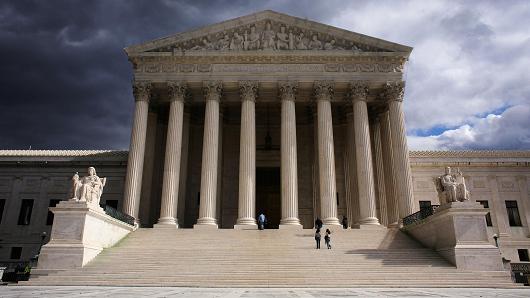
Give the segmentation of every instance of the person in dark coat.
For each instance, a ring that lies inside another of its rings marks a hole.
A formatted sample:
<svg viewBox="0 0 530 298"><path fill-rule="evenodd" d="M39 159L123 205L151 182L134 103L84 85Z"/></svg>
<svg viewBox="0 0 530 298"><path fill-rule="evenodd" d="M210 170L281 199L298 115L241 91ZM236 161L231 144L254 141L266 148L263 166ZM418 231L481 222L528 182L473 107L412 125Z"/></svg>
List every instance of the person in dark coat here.
<svg viewBox="0 0 530 298"><path fill-rule="evenodd" d="M320 229L317 228L316 232L315 233L316 249L320 249L320 242L321 238Z"/></svg>
<svg viewBox="0 0 530 298"><path fill-rule="evenodd" d="M323 225L323 224L322 220L318 217L317 218L315 221L315 228L317 229L321 229Z"/></svg>
<svg viewBox="0 0 530 298"><path fill-rule="evenodd" d="M347 229L348 227L348 221L346 216L343 216L342 220L341 224L342 222L343 229Z"/></svg>
<svg viewBox="0 0 530 298"><path fill-rule="evenodd" d="M331 240L330 235L331 233L329 229L326 229L325 242L328 249L331 249L330 240Z"/></svg>

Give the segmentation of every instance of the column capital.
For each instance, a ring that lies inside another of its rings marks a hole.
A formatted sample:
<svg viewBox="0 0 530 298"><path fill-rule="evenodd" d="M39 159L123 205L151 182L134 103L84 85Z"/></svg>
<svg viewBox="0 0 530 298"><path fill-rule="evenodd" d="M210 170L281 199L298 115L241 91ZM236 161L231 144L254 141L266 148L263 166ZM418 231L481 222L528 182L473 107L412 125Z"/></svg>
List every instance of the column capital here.
<svg viewBox="0 0 530 298"><path fill-rule="evenodd" d="M184 101L186 94L187 89L187 85L186 82L182 81L168 81L167 84L168 93L170 102L171 101L177 100L182 101Z"/></svg>
<svg viewBox="0 0 530 298"><path fill-rule="evenodd" d="M325 100L329 101L333 97L334 91L334 82L332 81L315 81L314 84L314 94L317 101L321 100Z"/></svg>
<svg viewBox="0 0 530 298"><path fill-rule="evenodd" d="M389 101L395 101L402 102L403 100L404 94L405 82L401 81L390 81L386 82L383 88L382 96L384 100Z"/></svg>
<svg viewBox="0 0 530 298"><path fill-rule="evenodd" d="M239 81L239 85L240 97L242 101L248 100L255 101L257 97L259 81L245 80L243 81Z"/></svg>
<svg viewBox="0 0 530 298"><path fill-rule="evenodd" d="M204 95L206 100L213 100L220 101L221 96L223 87L222 81L203 81L203 89Z"/></svg>
<svg viewBox="0 0 530 298"><path fill-rule="evenodd" d="M350 96L352 101L366 101L369 89L369 86L367 81L354 81L350 82Z"/></svg>
<svg viewBox="0 0 530 298"><path fill-rule="evenodd" d="M278 87L280 92L280 96L281 100L290 100L294 101L298 88L298 81L279 81L278 83Z"/></svg>
<svg viewBox="0 0 530 298"><path fill-rule="evenodd" d="M151 96L150 97L150 93L152 88L152 83L149 81L133 81L133 94L135 98L135 101L149 101Z"/></svg>

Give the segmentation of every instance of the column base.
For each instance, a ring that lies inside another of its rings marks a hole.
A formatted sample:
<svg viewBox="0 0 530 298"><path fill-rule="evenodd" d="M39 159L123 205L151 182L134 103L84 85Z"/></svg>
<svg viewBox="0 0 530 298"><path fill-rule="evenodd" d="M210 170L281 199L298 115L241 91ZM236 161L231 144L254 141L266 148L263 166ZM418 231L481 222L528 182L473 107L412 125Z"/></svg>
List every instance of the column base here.
<svg viewBox="0 0 530 298"><path fill-rule="evenodd" d="M203 226L206 227L213 228L217 229L218 228L216 219L214 218L204 217L198 219L196 224L194 225L194 229L197 228L202 228Z"/></svg>
<svg viewBox="0 0 530 298"><path fill-rule="evenodd" d="M284 224L280 223L279 228L281 230L302 230L303 228L303 226L302 225L298 223L299 224Z"/></svg>
<svg viewBox="0 0 530 298"><path fill-rule="evenodd" d="M380 225L379 220L377 218L373 217L369 217L367 218L366 218L359 220L359 224L362 225Z"/></svg>
<svg viewBox="0 0 530 298"><path fill-rule="evenodd" d="M255 225L257 224L256 219L255 219L251 217L247 217L245 218L238 218L236 222L236 225Z"/></svg>
<svg viewBox="0 0 530 298"><path fill-rule="evenodd" d="M280 220L280 225L300 225L300 222L298 218L294 217L290 217L288 218L284 218Z"/></svg>
<svg viewBox="0 0 530 298"><path fill-rule="evenodd" d="M217 224L195 224L193 227L193 229L198 230L214 230L218 229L218 228Z"/></svg>
<svg viewBox="0 0 530 298"><path fill-rule="evenodd" d="M156 225L177 225L178 227L178 220L176 218L170 217L160 217Z"/></svg>
<svg viewBox="0 0 530 298"><path fill-rule="evenodd" d="M169 224L171 223L158 223L153 225L153 228L158 229L178 229L179 227L177 223Z"/></svg>
<svg viewBox="0 0 530 298"><path fill-rule="evenodd" d="M235 224L234 227L235 230L257 230L258 228L257 224Z"/></svg>
<svg viewBox="0 0 530 298"><path fill-rule="evenodd" d="M390 224L389 223L388 228L398 228L400 227L398 222L395 222Z"/></svg>
<svg viewBox="0 0 530 298"><path fill-rule="evenodd" d="M330 218L326 218L322 219L323 225L337 225L342 227L342 226L339 221L338 218L334 217L328 217Z"/></svg>

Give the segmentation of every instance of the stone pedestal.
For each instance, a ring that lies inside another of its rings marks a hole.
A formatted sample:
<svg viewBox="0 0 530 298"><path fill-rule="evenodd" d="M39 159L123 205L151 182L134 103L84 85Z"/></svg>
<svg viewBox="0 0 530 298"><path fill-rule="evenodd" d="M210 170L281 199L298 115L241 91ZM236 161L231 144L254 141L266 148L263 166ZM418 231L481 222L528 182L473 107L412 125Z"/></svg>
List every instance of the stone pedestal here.
<svg viewBox="0 0 530 298"><path fill-rule="evenodd" d="M487 233L485 218L487 212L479 203L466 201L468 202L455 202L441 206L436 210L435 214L417 223L405 226L403 230L426 246L433 249L459 269L466 270L493 271L499 271L503 270L502 260L500 252L498 248L489 243Z"/></svg>
<svg viewBox="0 0 530 298"><path fill-rule="evenodd" d="M51 234L50 241L42 247L38 263L37 269L42 270L60 270L83 267L101 252L105 248L111 247L135 229L135 227L108 216L101 207L91 205L86 202L66 201L62 201L55 207L50 209L54 214L54 221Z"/></svg>

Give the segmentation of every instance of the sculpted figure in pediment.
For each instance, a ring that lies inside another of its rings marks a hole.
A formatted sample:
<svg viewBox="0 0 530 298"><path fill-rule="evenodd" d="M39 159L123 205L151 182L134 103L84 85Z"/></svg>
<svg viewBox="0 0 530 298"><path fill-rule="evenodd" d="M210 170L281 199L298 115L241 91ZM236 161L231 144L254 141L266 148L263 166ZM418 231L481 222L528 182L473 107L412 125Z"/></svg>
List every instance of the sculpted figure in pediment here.
<svg viewBox="0 0 530 298"><path fill-rule="evenodd" d="M310 50L321 50L322 48L322 42L318 40L318 39L317 35L313 35L312 38L312 39L309 44L308 47Z"/></svg>
<svg viewBox="0 0 530 298"><path fill-rule="evenodd" d="M290 35L285 32L285 26L281 26L280 29L280 33L279 31L276 35L277 39L277 47L275 47L279 50L285 49L289 49L289 41L290 43L289 36Z"/></svg>
<svg viewBox="0 0 530 298"><path fill-rule="evenodd" d="M230 50L243 50L244 48L244 38L237 32L235 32L231 42L230 45Z"/></svg>
<svg viewBox="0 0 530 298"><path fill-rule="evenodd" d="M230 40L228 34L224 34L224 37L220 39L219 40L217 44L217 49L220 50L228 50L230 46Z"/></svg>
<svg viewBox="0 0 530 298"><path fill-rule="evenodd" d="M275 49L275 33L271 28L271 24L269 21L266 25L266 27L262 34L262 48L265 49Z"/></svg>
<svg viewBox="0 0 530 298"><path fill-rule="evenodd" d="M210 42L207 38L204 38L202 41L202 45L197 45L191 48L190 50L215 50L215 46L214 43Z"/></svg>
<svg viewBox="0 0 530 298"><path fill-rule="evenodd" d="M256 30L255 26L251 26L250 30L250 34L247 35L245 31L245 35L244 48L246 50L256 50L260 49L260 37L259 33L256 32Z"/></svg>
<svg viewBox="0 0 530 298"><path fill-rule="evenodd" d="M307 45L307 41L305 37L303 32L301 32L296 38L296 49L299 50L306 50L308 49Z"/></svg>

